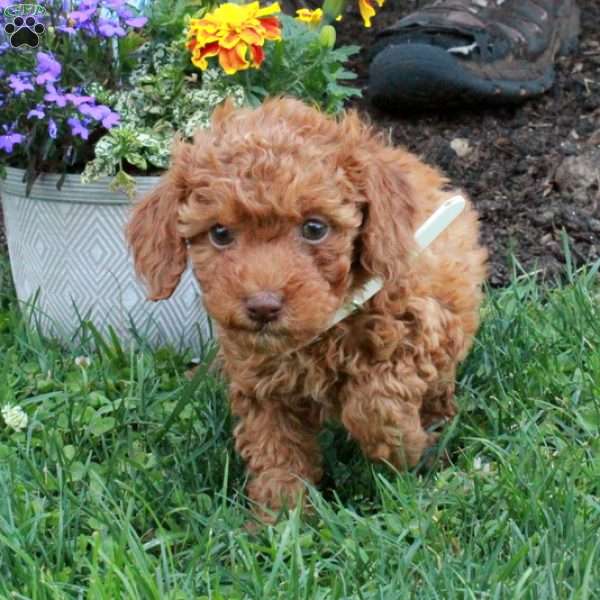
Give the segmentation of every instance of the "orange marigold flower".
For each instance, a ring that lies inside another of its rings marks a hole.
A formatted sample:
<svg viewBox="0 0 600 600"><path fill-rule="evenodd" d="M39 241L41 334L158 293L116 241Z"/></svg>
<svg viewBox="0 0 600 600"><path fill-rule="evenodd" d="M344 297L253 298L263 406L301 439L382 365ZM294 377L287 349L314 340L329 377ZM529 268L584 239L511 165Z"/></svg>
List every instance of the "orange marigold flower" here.
<svg viewBox="0 0 600 600"><path fill-rule="evenodd" d="M190 19L187 35L187 48L191 51L193 64L203 70L208 67L207 58L218 55L219 63L227 74L232 74L250 67L258 68L265 59L263 48L265 41L281 40L281 25L277 17L271 15L281 11L278 2L260 9L259 2L242 5L227 2L221 5L217 9L200 19Z"/></svg>

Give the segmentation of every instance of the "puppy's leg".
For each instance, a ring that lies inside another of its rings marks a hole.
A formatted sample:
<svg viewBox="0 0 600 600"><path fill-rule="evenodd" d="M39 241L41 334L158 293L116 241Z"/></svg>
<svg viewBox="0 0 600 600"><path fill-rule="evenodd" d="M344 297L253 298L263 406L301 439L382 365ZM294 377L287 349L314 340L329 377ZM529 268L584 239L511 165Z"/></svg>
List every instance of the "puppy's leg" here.
<svg viewBox="0 0 600 600"><path fill-rule="evenodd" d="M435 436L426 432L423 428L419 412L421 401L427 385L415 375L409 376L403 380L398 378L398 373L381 373L377 372L367 379L350 381L344 393L341 417L342 422L353 438L357 440L366 456L373 460L387 461L397 468L402 469L413 467L418 463L425 450L435 442Z"/></svg>
<svg viewBox="0 0 600 600"><path fill-rule="evenodd" d="M275 402L271 403L258 403L256 400L238 397L232 400L232 412L241 419L234 432L236 440L236 449L246 462L250 477L247 493L251 500L268 509L276 511L285 506L293 507L304 495L305 491L303 480L316 485L322 476L321 457L317 439L319 427L319 414L313 407L309 406L293 409ZM266 513L259 511L259 516L264 520L270 520Z"/></svg>

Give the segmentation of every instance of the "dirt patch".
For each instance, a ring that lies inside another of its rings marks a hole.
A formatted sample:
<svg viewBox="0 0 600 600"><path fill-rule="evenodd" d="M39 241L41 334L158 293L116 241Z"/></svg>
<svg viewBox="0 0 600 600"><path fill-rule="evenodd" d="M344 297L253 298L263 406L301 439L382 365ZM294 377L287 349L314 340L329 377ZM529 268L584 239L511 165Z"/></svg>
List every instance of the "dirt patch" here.
<svg viewBox="0 0 600 600"><path fill-rule="evenodd" d="M481 216L483 241L490 250L492 266L490 281L494 286L506 284L510 276L509 254L511 250L526 270L538 269L549 277L563 272L564 257L560 230L567 232L575 264L588 263L600 258L600 195L598 184L600 163L600 3L580 3L582 10L582 32L579 49L573 56L559 58L556 83L548 93L519 107L451 112L441 105L435 114L387 115L371 107L363 100L354 101L354 106L367 113L376 125L391 129L394 142L421 156L425 161L439 167L471 196ZM415 8L416 2L398 0L384 6L374 20L372 30L363 28L358 13L342 21L338 29L338 43L360 44L363 48L350 66L359 76L359 86L364 87L367 80L367 52L377 32Z"/></svg>

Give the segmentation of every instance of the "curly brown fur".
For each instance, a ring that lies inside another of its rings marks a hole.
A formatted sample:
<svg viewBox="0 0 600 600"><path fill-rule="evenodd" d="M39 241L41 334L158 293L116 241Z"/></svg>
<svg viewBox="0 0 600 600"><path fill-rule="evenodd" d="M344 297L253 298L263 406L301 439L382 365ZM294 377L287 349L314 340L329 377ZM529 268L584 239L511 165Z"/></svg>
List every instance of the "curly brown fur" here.
<svg viewBox="0 0 600 600"><path fill-rule="evenodd" d="M477 216L470 203L454 224L425 251L417 256L413 233L441 203L457 192L447 189L447 179L413 155L389 144L351 111L338 122L295 100L279 97L255 109L234 109L229 102L215 112L211 129L198 131L192 144L180 142L174 148L171 167L156 190L135 207L128 231L137 271L148 283L152 300L168 297L173 291L189 257L202 288L205 307L217 324L223 368L230 382L230 408L239 421L235 431L237 449L246 462L250 475L249 498L272 510L303 495L303 481L318 483L322 472L317 436L324 419L339 419L371 459L384 460L399 468L415 465L434 438L427 431L434 423L452 418L457 411L453 400L456 365L465 357L477 328L482 283L486 274L486 251L479 246ZM383 276L385 287L360 310L307 344L326 329L329 320L346 299L373 275ZM280 318L258 326L248 315L245 302L259 292L277 293L284 301ZM321 243L307 244L298 231L307 217L321 217L332 227L329 234ZM218 222L236 234L231 246L219 250L211 244L207 231Z"/></svg>

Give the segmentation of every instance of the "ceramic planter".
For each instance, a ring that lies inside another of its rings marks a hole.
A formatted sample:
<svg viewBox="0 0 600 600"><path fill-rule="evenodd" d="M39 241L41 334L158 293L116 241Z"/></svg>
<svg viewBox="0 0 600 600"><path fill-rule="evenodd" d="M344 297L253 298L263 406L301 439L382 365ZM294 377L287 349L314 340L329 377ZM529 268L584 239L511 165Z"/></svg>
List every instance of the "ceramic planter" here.
<svg viewBox="0 0 600 600"><path fill-rule="evenodd" d="M0 188L12 274L18 299L31 315L44 333L68 342L77 340L82 318L89 319L105 335L111 325L125 345L133 340L137 333L153 347L169 344L180 349L189 348L198 349L209 334L208 320L202 305L200 289L190 269L186 271L178 288L170 299L157 302L147 302L145 289L134 273L132 260L125 243L124 230L132 204L125 194L109 191L109 178L87 185L80 184L79 175L67 176L61 190L56 190L58 175L43 175L37 180L27 198L21 169L7 168L7 178L0 181ZM139 197L157 184L158 177L137 177L137 190Z"/></svg>

